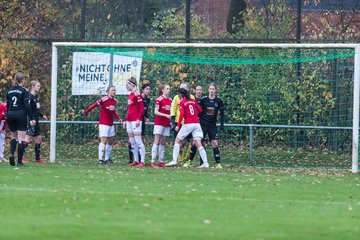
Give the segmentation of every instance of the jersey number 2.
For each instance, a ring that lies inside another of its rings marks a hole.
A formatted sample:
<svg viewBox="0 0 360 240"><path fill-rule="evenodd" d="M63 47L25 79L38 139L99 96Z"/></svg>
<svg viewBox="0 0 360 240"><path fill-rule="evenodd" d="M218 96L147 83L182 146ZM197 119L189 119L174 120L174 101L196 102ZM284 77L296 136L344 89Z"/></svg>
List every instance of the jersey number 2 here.
<svg viewBox="0 0 360 240"><path fill-rule="evenodd" d="M16 107L17 107L17 97L13 96L12 98L13 102L13 106Z"/></svg>

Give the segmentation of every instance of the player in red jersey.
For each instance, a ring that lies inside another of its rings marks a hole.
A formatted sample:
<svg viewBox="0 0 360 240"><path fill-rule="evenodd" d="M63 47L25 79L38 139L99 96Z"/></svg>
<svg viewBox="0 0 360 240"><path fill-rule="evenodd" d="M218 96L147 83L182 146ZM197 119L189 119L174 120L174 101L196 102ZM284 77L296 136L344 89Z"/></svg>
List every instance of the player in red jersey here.
<svg viewBox="0 0 360 240"><path fill-rule="evenodd" d="M101 140L98 149L98 163L103 164L112 163L111 156L112 149L112 145L114 140L115 132L113 121L113 116L121 123L121 119L116 112L116 101L115 97L116 93L116 89L115 86L108 86L107 91L106 91L108 95L99 99L93 104L84 111L84 115L87 116L90 111L96 107L101 106L100 110L99 125L99 136ZM105 152L105 160L103 160L104 154Z"/></svg>
<svg viewBox="0 0 360 240"><path fill-rule="evenodd" d="M6 135L5 130L7 125L6 114L6 104L1 102L0 103L0 162L9 162L8 160L4 158L5 139Z"/></svg>
<svg viewBox="0 0 360 240"><path fill-rule="evenodd" d="M159 157L158 167L165 167L164 159L165 151L166 137L170 136L170 121L171 117L170 112L172 100L169 96L171 88L170 88L169 84L163 84L159 92L159 97L156 99L156 103L154 112L155 116L154 125L154 130L153 132L154 136L154 140L152 148L152 154L151 167L157 167L155 162L157 154Z"/></svg>
<svg viewBox="0 0 360 240"><path fill-rule="evenodd" d="M142 116L144 112L144 106L141 94L137 91L136 87L137 83L136 79L132 77L127 81L126 86L127 90L131 92L128 97L128 108L127 115L123 124L123 128L127 130L129 138L130 143L132 148L134 158L134 162L128 165L131 166L145 166L145 146L143 143L141 135L142 127ZM140 160L139 157L139 152L140 154Z"/></svg>
<svg viewBox="0 0 360 240"><path fill-rule="evenodd" d="M203 137L203 133L201 127L199 123L198 114L202 112L201 108L195 100L191 99L189 93L186 89L180 88L179 92L182 98L179 104L180 114L179 120L177 125L174 131L179 131L175 140L173 152L173 160L165 166L169 167L176 166L177 164L178 155L180 150L180 146L185 138L190 134L192 134L193 140L196 146L203 161L203 164L198 168L208 168L209 166L207 161L207 157L206 152L201 143ZM184 118L184 123L180 130L181 123Z"/></svg>
<svg viewBox="0 0 360 240"><path fill-rule="evenodd" d="M148 111L150 104L150 98L147 96L150 94L151 86L148 84L143 84L141 88L142 89L142 93L141 93L144 106L144 111L142 119L142 131L141 133L143 141L143 143L146 135L146 131L145 126L149 124L150 120L149 119ZM133 155L131 144L129 142L128 146L129 156L129 164L133 163L134 160ZM141 158L139 155L139 159Z"/></svg>

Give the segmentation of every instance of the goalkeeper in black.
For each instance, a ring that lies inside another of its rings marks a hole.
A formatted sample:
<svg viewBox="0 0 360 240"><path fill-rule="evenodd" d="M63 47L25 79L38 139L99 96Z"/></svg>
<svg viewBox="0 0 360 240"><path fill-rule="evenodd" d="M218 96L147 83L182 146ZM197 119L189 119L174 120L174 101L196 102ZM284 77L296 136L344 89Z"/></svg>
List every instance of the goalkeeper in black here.
<svg viewBox="0 0 360 240"><path fill-rule="evenodd" d="M200 102L200 107L204 110L200 116L200 124L203 131L204 137L208 136L208 138L211 143L213 150L214 158L216 162L216 168L221 169L222 167L220 163L220 153L218 143L219 136L218 135L216 123L217 123L217 117L220 112L220 131L224 130L224 105L222 99L216 96L217 91L217 87L215 83L210 83L208 90L208 96L202 98ZM184 167L189 167L194 157L196 152L192 150L190 156L190 160L184 164Z"/></svg>

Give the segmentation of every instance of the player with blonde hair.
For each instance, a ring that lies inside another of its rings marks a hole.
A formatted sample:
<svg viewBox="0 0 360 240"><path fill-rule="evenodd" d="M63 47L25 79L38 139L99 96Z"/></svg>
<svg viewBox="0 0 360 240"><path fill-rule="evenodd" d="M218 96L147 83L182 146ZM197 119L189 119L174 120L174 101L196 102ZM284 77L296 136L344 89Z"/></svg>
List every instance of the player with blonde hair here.
<svg viewBox="0 0 360 240"><path fill-rule="evenodd" d="M165 165L164 161L165 151L166 138L170 136L170 112L172 100L169 96L171 88L170 88L169 84L163 84L160 89L158 98L156 99L156 103L154 112L155 116L154 125L154 130L153 132L154 136L154 140L152 148L152 155L151 166L156 167L156 157L158 154L159 158L158 167L164 167Z"/></svg>
<svg viewBox="0 0 360 240"><path fill-rule="evenodd" d="M41 104L40 106L40 101L39 94L41 86L40 82L36 80L34 80L30 82L30 86L29 101L31 110L33 114L33 116L36 122L35 126L30 126L30 124L28 124L28 128L27 130L24 145L25 143L25 151L24 155L25 157L26 150L28 146L28 145L34 136L35 142L35 162L39 163L43 163L45 161L40 157L41 151L41 144L42 140L41 137L41 132L39 122L40 118L44 118L46 120L48 119L47 116L42 114L40 110ZM25 160L24 158L23 161Z"/></svg>
<svg viewBox="0 0 360 240"><path fill-rule="evenodd" d="M133 77L128 80L126 84L126 88L130 93L128 97L128 106L127 115L123 124L123 128L127 130L129 141L131 145L133 153L134 161L128 166L136 166L143 167L146 165L145 160L145 146L142 140L141 131L142 133L142 118L144 111L144 106L142 96L138 91L136 87L137 83L136 79ZM140 153L140 158L138 157Z"/></svg>
<svg viewBox="0 0 360 240"><path fill-rule="evenodd" d="M115 98L116 94L116 90L115 86L108 86L107 91L107 95L99 99L93 104L84 111L84 115L87 116L90 111L96 107L101 106L100 110L99 125L99 133L100 141L98 149L98 164L102 164L113 163L111 157L112 149L112 145L114 141L115 131L113 119L115 117L121 123L121 119L116 111L116 100ZM106 156L103 161L104 154Z"/></svg>

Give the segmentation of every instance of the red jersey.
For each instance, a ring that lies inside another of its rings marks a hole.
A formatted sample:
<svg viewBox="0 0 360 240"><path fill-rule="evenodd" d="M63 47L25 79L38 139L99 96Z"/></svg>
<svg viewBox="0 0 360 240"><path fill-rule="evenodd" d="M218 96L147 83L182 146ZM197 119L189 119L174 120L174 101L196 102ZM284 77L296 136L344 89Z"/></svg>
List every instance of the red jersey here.
<svg viewBox="0 0 360 240"><path fill-rule="evenodd" d="M190 99L189 101L187 98L183 98L180 102L179 105L180 115L179 120L177 126L180 127L183 117L184 119L184 124L197 123L199 123L198 114L202 112L202 110L201 108L196 101L197 100Z"/></svg>
<svg viewBox="0 0 360 240"><path fill-rule="evenodd" d="M142 121L142 116L144 112L144 104L142 99L142 95L136 90L128 95L128 108L127 115L125 119L125 121L127 121L131 122L139 120Z"/></svg>
<svg viewBox="0 0 360 240"><path fill-rule="evenodd" d="M104 97L103 97L98 100L88 108L85 110L84 114L87 115L91 110L100 105L101 105L100 111L99 124L107 125L108 126L112 126L113 124L113 117L116 117L120 122L121 120L117 113L116 112L116 99L106 96Z"/></svg>
<svg viewBox="0 0 360 240"><path fill-rule="evenodd" d="M4 121L4 123L2 129L0 129L0 130L4 131L7 125L6 115L6 111L7 109L6 104L0 104L0 122L3 121Z"/></svg>
<svg viewBox="0 0 360 240"><path fill-rule="evenodd" d="M170 115L170 113L172 101L170 98L166 98L162 96L159 96L156 100L155 104L158 109L159 112L161 113ZM170 127L170 119L166 117L157 115L155 116L154 125L158 125L166 127Z"/></svg>

